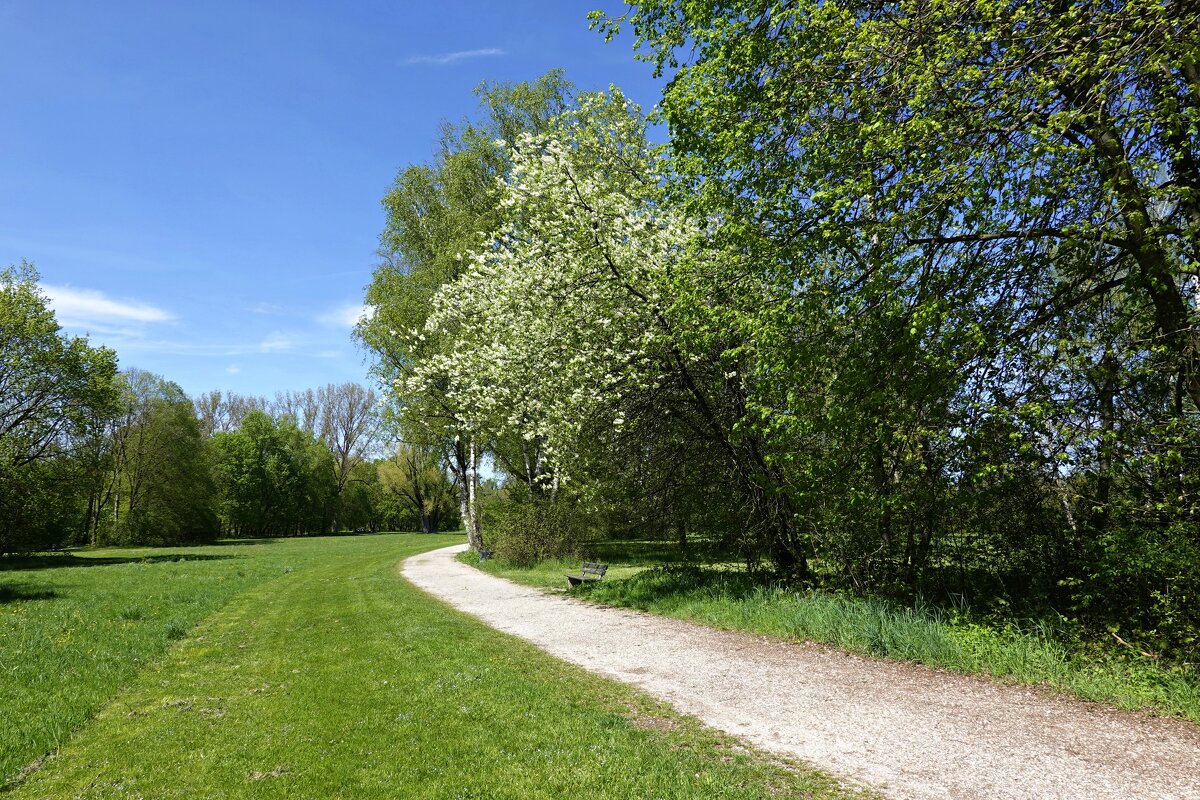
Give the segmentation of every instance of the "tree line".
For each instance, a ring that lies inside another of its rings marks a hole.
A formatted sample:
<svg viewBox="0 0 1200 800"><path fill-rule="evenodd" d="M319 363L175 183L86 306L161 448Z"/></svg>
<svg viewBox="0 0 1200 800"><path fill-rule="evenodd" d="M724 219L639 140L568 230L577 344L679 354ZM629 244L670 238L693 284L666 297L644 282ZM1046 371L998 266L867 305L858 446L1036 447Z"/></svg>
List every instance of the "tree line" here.
<svg viewBox="0 0 1200 800"><path fill-rule="evenodd" d="M758 573L778 580L896 596L964 596L993 607L1071 616L1100 637L1113 630L1153 651L1187 654L1200 636L1200 47L1196 17L1179 3L827 2L709 4L640 0L624 16L592 20L608 36L631 28L640 54L668 83L652 117L670 132L663 147L648 141L646 116L618 91L578 94L559 72L527 84L481 86L479 118L447 128L431 161L403 168L386 199L380 262L366 298L377 311L357 333L375 351L409 435L448 451L473 545L512 529L500 509L491 528L472 498L481 454L488 453L515 488L511 513L549 521L546 529L719 539ZM530 516L521 504L558 510Z"/></svg>
<svg viewBox="0 0 1200 800"><path fill-rule="evenodd" d="M25 264L0 271L0 539L0 554L79 544L133 544L170 545L208 541L220 537L317 535L345 530L438 530L457 525L453 488L436 453L390 439L375 390L352 383L281 393L270 399L216 391L191 399L172 381L140 369L119 370L115 352L62 333L39 287L34 267Z"/></svg>

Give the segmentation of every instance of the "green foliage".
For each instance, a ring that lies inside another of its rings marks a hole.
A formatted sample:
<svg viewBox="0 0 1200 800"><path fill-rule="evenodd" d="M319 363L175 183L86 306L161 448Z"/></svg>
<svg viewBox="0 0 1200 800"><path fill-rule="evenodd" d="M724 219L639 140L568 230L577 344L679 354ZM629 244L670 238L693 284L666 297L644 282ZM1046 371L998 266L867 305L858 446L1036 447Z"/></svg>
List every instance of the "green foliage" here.
<svg viewBox="0 0 1200 800"><path fill-rule="evenodd" d="M382 493L398 507L397 530L411 530L427 533L457 529L461 523L456 508L456 488L446 474L441 457L432 447L409 445L401 443L391 457L377 463L377 470Z"/></svg>
<svg viewBox="0 0 1200 800"><path fill-rule="evenodd" d="M737 364L746 395L735 427L775 466L777 481L762 484L783 497L825 568L819 580L863 591L976 593L1043 610L1051 606L1079 614L1092 629L1126 625L1158 652L1187 657L1200 623L1177 599L1193 596L1198 551L1200 362L1195 290L1200 278L1200 77L1191 12L1178 4L920 3L823 2L718 4L641 0L623 18L592 17L607 34L630 25L643 55L669 78L659 113L671 129L672 196L690 215L712 221L711 241L727 259L675 307L681 335L721 347L721 360Z"/></svg>
<svg viewBox="0 0 1200 800"><path fill-rule="evenodd" d="M85 439L117 411L116 356L111 350L90 347L84 338L63 336L47 301L37 286L38 275L30 264L0 270L0 554L67 542L75 527L68 519L80 493L78 464L71 460Z"/></svg>
<svg viewBox="0 0 1200 800"><path fill-rule="evenodd" d="M81 501L78 470L69 460L61 459L36 461L18 466L0 463L0 553L23 553L59 546L72 542L78 533Z"/></svg>
<svg viewBox="0 0 1200 800"><path fill-rule="evenodd" d="M119 544L171 545L207 541L216 537L220 527L214 510L216 493L212 454L209 444L202 436L192 402L176 384L140 370L130 370L122 375L124 387L123 411L110 432L111 445L107 460L107 474L101 477L89 505L98 539Z"/></svg>
<svg viewBox="0 0 1200 800"><path fill-rule="evenodd" d="M499 495L485 507L484 521L488 536L488 544L496 559L503 563L515 566L527 567L543 561L577 559L591 533L591 521L576 505L565 499L552 499L542 496L531 496L526 487L516 485Z"/></svg>
<svg viewBox="0 0 1200 800"><path fill-rule="evenodd" d="M276 420L261 411L252 411L244 417L237 431L217 434L214 438L221 494L220 514L225 528L236 535L294 535L326 532L332 523L333 504L337 496L334 460L329 450L311 435L298 428L291 418Z"/></svg>
<svg viewBox="0 0 1200 800"><path fill-rule="evenodd" d="M341 498L341 523L343 528L349 530L368 530L374 532L381 530L405 530L390 523L382 508L384 500L378 467L374 462L364 461L353 466L351 470Z"/></svg>
<svg viewBox="0 0 1200 800"><path fill-rule="evenodd" d="M1096 638L1115 626L1133 646L1181 661L1191 658L1200 629L1196 598L1200 519L1200 78L1192 17L1177 3L1007 4L988 1L881 4L866 1L723 4L641 0L620 19L592 18L607 34L630 25L643 55L668 78L657 116L671 131L666 148L649 147L641 113L614 90L546 103L509 137L463 135L433 165L405 172L389 200L388 263L369 295L381 312L368 325L409 427L437 433L468 488L477 450L486 446L506 476L553 500L562 493L591 507L611 533L686 537L691 529L717 536L751 569L787 582L897 598L962 596L1033 619L1059 609ZM499 109L521 106L503 93Z"/></svg>

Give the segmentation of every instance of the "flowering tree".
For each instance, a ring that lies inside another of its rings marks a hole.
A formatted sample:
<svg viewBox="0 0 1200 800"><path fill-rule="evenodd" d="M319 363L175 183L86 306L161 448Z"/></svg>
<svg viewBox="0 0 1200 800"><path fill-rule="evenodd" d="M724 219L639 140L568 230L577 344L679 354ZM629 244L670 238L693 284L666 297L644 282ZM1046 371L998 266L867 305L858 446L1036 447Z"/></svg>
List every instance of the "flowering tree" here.
<svg viewBox="0 0 1200 800"><path fill-rule="evenodd" d="M513 438L526 445L523 469L533 492L555 497L568 482L576 499L611 498L619 484L627 491L653 493L677 522L684 494L703 484L715 488L732 481L757 553L764 543L778 566L803 573L806 569L804 542L795 532L777 471L766 461L759 438L736 431L747 407L736 347L695 325L717 299L712 289L720 255L705 244L705 228L665 201L665 180L638 109L616 91L585 96L544 135L525 134L512 143L512 166L499 197L504 222L480 248L458 254L463 273L438 289L425 325L398 332L414 367L398 386L402 396L438 396L450 409L473 440ZM761 282L742 291L762 291Z"/></svg>
<svg viewBox="0 0 1200 800"><path fill-rule="evenodd" d="M524 135L513 144L513 166L500 198L507 219L492 242L474 252L462 253L463 274L434 296L432 312L423 328L402 332L412 353L419 353L430 339L454 342L419 362L403 386L404 394L443 392L475 436L516 435L536 454L527 466L534 485L553 492L590 454L576 448L584 429L599 422L618 433L629 423L622 401L630 392L655 388L665 381L659 355L667 345L669 332L663 296L670 264L678 260L695 232L684 220L655 204L658 188L641 118L619 93L583 97L578 108L562 116L552 135Z"/></svg>
<svg viewBox="0 0 1200 800"><path fill-rule="evenodd" d="M482 120L460 126L446 126L439 151L431 164L410 166L402 170L392 191L383 199L388 221L381 237L380 262L365 299L376 313L360 322L355 334L379 356L375 372L391 389L388 398L406 441L438 450L458 487L461 515L473 547L482 547L481 530L475 503L479 464L486 449L497 449L498 442L477 439L475 430L436 386L414 393L402 390L415 365L440 355L452 355L453 340L442 337L401 337L396 334L423 328L433 297L444 284L458 279L464 264L456 256L491 239L500 223L499 181L509 170L509 150L496 141L515 138L523 131L541 131L566 103L572 88L559 72L550 72L531 83L484 85L478 90L484 112Z"/></svg>

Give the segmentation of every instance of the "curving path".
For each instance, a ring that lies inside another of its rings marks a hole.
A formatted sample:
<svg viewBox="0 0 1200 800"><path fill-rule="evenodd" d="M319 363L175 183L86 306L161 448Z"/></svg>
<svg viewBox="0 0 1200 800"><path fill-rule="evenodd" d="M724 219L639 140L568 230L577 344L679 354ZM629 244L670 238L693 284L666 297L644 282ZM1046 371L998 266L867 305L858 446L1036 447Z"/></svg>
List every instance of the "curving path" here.
<svg viewBox="0 0 1200 800"><path fill-rule="evenodd" d="M784 643L551 595L482 573L454 560L465 544L409 557L401 573L416 586L497 628L530 641L562 659L641 688L711 726L730 732L761 748L799 757L827 772L875 788L891 798L963 800L967 798L1200 799L1200 728L1183 721L1158 719L922 667L871 660L812 645Z"/></svg>

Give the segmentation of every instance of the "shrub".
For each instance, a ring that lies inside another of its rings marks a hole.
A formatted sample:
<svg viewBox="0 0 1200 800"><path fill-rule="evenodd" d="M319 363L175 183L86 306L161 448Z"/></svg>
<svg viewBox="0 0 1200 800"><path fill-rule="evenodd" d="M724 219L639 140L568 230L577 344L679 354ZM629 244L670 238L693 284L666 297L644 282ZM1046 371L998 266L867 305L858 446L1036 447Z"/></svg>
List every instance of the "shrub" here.
<svg viewBox="0 0 1200 800"><path fill-rule="evenodd" d="M485 535L496 559L508 565L526 567L547 560L578 558L588 530L587 517L570 501L530 496L527 490L513 490L487 508L484 515Z"/></svg>

